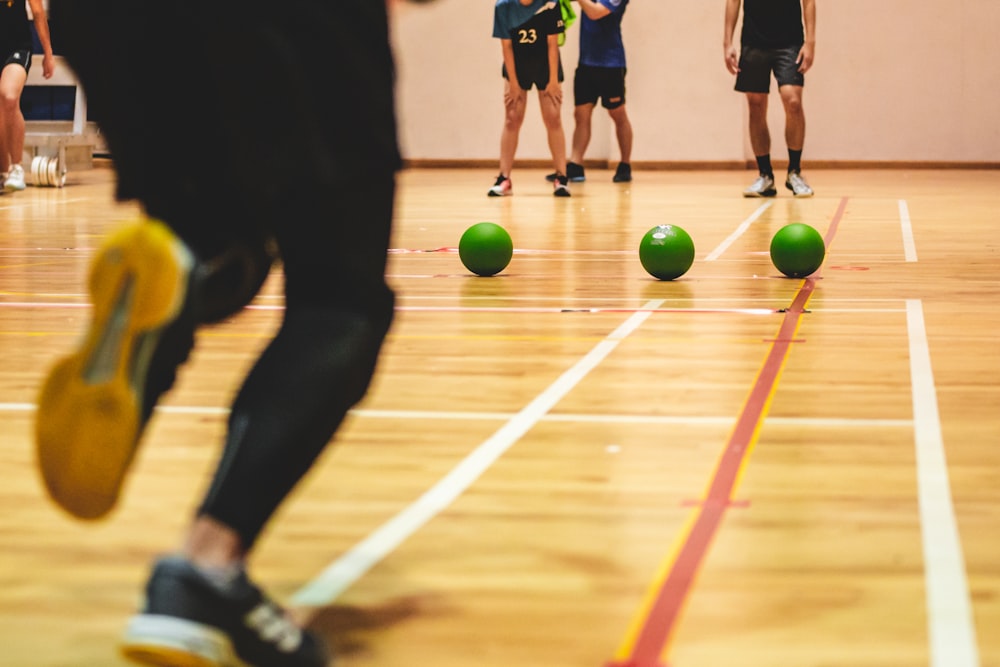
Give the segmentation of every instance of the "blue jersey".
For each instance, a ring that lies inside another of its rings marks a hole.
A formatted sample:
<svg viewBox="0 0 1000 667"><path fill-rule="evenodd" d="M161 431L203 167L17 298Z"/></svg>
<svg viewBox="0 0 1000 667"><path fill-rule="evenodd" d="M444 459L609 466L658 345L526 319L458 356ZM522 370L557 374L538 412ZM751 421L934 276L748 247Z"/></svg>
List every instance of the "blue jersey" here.
<svg viewBox="0 0 1000 667"><path fill-rule="evenodd" d="M608 9L611 13L596 21L589 18L585 12L581 12L579 63L583 65L602 67L626 67L626 59L621 30L622 19L629 0L597 0L598 3Z"/></svg>

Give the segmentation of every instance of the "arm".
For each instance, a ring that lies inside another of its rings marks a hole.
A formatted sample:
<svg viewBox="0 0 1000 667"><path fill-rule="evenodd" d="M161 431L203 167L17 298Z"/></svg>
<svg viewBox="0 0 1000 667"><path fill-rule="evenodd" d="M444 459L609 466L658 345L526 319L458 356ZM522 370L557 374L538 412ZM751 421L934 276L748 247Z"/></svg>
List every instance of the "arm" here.
<svg viewBox="0 0 1000 667"><path fill-rule="evenodd" d="M612 12L607 7L594 0L577 0L581 9L587 17L593 20L599 20L610 14Z"/></svg>
<svg viewBox="0 0 1000 667"><path fill-rule="evenodd" d="M29 0L29 4L38 39L43 49L43 76L47 79L53 75L55 62L49 33L46 10L43 4L42 0Z"/></svg>
<svg viewBox="0 0 1000 667"><path fill-rule="evenodd" d="M815 7L815 0L802 0L803 17L804 27L804 44L798 55L797 62L799 65L799 71L803 73L810 69L814 61L816 16Z"/></svg>
<svg viewBox="0 0 1000 667"><path fill-rule="evenodd" d="M725 64L731 74L735 74L739 72L738 61L738 50L733 41L740 5L740 0L726 0L724 20L724 39L723 43Z"/></svg>

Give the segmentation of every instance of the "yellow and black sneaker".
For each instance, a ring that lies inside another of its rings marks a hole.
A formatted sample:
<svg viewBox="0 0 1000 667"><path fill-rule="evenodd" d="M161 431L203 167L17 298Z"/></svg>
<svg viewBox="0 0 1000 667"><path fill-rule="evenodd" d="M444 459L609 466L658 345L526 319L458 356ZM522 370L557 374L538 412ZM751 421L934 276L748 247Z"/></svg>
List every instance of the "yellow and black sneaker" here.
<svg viewBox="0 0 1000 667"><path fill-rule="evenodd" d="M190 294L196 259L188 248L163 222L144 220L117 231L100 248L90 267L89 288L93 305L91 322L77 349L54 365L42 386L35 425L37 463L51 499L73 516L84 519L101 518L115 505L141 435L159 397L172 386L178 366L186 360L194 343L195 322Z"/></svg>

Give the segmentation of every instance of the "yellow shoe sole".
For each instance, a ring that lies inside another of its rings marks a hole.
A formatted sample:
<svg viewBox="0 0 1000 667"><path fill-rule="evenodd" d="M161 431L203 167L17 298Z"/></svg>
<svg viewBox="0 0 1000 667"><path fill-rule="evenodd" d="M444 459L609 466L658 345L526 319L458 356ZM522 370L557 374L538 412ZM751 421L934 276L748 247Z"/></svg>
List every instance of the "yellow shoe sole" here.
<svg viewBox="0 0 1000 667"><path fill-rule="evenodd" d="M228 637L220 630L182 619L165 616L138 614L130 620L120 647L121 654L132 662L157 667L251 667L237 657Z"/></svg>
<svg viewBox="0 0 1000 667"><path fill-rule="evenodd" d="M53 500L73 516L86 520L105 516L115 504L144 426L142 396L146 372L159 332L177 317L184 303L194 258L184 245L162 222L144 221L119 230L104 243L90 267L89 286L93 307L91 323L77 350L56 363L45 380L39 398L35 426L37 460L46 489Z"/></svg>

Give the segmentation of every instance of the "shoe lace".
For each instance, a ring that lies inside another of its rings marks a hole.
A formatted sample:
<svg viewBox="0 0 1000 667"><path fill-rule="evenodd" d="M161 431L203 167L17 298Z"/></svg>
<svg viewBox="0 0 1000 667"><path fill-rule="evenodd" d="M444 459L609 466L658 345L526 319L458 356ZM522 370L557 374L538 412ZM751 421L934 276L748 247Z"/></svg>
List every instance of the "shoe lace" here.
<svg viewBox="0 0 1000 667"><path fill-rule="evenodd" d="M257 633L262 640L274 645L280 651L284 653L292 653L302 644L302 630L288 618L285 612L271 601L264 600L250 611L244 618L245 624Z"/></svg>

